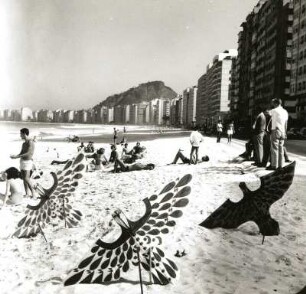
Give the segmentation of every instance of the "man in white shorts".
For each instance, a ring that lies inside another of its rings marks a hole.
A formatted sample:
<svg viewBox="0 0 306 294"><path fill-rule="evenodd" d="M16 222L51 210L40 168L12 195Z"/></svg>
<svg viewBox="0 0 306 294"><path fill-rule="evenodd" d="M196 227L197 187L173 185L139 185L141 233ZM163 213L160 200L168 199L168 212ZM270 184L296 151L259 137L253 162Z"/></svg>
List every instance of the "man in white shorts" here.
<svg viewBox="0 0 306 294"><path fill-rule="evenodd" d="M11 158L14 159L20 158L20 164L21 176L23 180L26 196L35 196L35 192L30 178L31 176L31 172L33 168L33 157L35 146L34 142L29 137L29 130L26 128L24 128L20 130L20 136L24 141L20 153L17 155L11 155Z"/></svg>

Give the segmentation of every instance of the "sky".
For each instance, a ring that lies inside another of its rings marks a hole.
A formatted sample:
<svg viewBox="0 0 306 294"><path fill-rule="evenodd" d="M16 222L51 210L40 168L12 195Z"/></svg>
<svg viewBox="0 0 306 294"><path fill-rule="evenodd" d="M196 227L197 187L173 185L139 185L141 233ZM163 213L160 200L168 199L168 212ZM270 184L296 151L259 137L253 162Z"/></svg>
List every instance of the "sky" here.
<svg viewBox="0 0 306 294"><path fill-rule="evenodd" d="M237 49L238 34L241 29L240 25L259 0L104 0L0 0L0 108L18 108L27 106L33 109L79 109L92 107L110 96L149 81L161 80L179 94L186 88L197 84L199 77L206 72L206 67L217 54L227 49Z"/></svg>

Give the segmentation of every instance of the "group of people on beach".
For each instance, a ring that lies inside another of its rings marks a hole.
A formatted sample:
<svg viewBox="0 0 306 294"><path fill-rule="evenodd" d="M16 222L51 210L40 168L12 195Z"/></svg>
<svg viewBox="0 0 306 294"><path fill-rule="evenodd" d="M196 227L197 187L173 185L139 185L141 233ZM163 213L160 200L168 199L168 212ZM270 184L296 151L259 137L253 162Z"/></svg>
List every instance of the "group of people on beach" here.
<svg viewBox="0 0 306 294"><path fill-rule="evenodd" d="M257 107L257 114L253 126L253 133L251 138L246 144L246 151L239 156L241 161L254 159L254 164L258 167L266 167L269 161L272 163L266 169L273 170L283 167L285 161L290 163L284 144L286 138L286 134L288 118L288 113L282 106L282 101L279 99L272 99L272 109L262 108ZM144 164L137 161L145 156L146 148L138 142L133 148L129 148L129 144L125 139L120 143L116 142L118 135L116 128L114 128L114 143L110 145L111 150L109 160L105 154L105 148L94 148L94 142L90 141L86 147L82 141L77 151L83 151L87 153L86 158L90 160L87 171L108 170L108 167L113 168L114 173L141 170L151 170L155 168L154 163ZM35 149L35 141L29 137L29 129L25 128L20 130L20 137L24 141L19 154L9 156L13 159L20 159L20 171L14 167L10 167L0 174L0 181L6 181L5 194L0 194L0 198L3 202L3 207L7 204L17 204L21 202L23 198L23 193L15 182L16 179L22 179L26 197L36 197L36 193L31 178L34 168L33 157ZM205 139L196 127L191 133L189 140L190 140L191 148L189 157L185 156L180 148L170 164L176 164L179 159L186 164L195 164L210 161L207 155L199 158L199 151L200 145ZM228 126L228 143L231 143L231 138L234 132L234 125L232 121ZM223 126L220 120L217 125L217 142L220 142ZM68 161L53 160L51 164L63 164ZM117 145L121 145L122 150L120 155L118 151Z"/></svg>
<svg viewBox="0 0 306 294"><path fill-rule="evenodd" d="M287 136L286 136L288 120L288 113L282 106L282 101L279 99L272 99L272 106L271 110L266 107L263 108L258 106L256 110L257 111L255 120L252 127L253 129L253 133L246 145L246 151L239 156L244 160L254 160L254 165L258 167L263 167L269 170L275 170L284 166L284 162L290 162L286 149L284 145ZM270 164L267 168L267 166L270 161Z"/></svg>
<svg viewBox="0 0 306 294"><path fill-rule="evenodd" d="M144 146L141 146L140 142L137 142L135 146L131 149L129 148L129 144L127 143L122 144L122 150L121 157L115 144L111 144L111 151L109 160L108 161L105 155L105 148L100 148L95 151L91 154L85 157L93 160L90 162L91 170L100 170L106 168L110 163L114 163L114 167L113 172L117 173L119 172L123 172L135 170L148 169L152 169L156 166L154 164L150 164L144 165L136 162L136 160L143 158L145 151L146 150ZM126 165L128 164L134 164L132 165Z"/></svg>

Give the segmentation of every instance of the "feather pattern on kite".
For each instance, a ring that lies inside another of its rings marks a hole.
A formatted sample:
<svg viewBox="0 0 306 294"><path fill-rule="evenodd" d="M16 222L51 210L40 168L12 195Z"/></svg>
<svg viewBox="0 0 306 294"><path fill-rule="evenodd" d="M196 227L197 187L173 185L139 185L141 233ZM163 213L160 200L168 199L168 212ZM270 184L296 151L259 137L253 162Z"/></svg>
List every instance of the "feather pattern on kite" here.
<svg viewBox="0 0 306 294"><path fill-rule="evenodd" d="M18 222L17 229L13 236L20 238L25 237L25 238L37 235L46 224L51 222L52 219L58 218L65 221L65 223L69 228L76 226L81 219L82 213L78 210L73 209L69 203L69 198L75 190L78 185L78 181L82 177L85 170L85 157L83 153L79 153L74 160L69 160L65 165L62 171L58 171L57 173L51 172L54 181L52 186L48 189L38 186L38 192L40 195L40 202L35 206L28 205L25 213L26 215Z"/></svg>
<svg viewBox="0 0 306 294"><path fill-rule="evenodd" d="M260 177L261 187L254 191L250 191L247 187L245 182L241 182L239 186L244 194L243 198L239 202L235 203L228 199L204 221L199 225L210 229L218 227L229 229L238 227L242 224L248 221L253 221L258 225L260 232L263 236L271 236L279 234L279 223L271 217L269 210L271 205L282 197L289 188L293 180L296 162L290 164L267 175Z"/></svg>
<svg viewBox="0 0 306 294"><path fill-rule="evenodd" d="M132 265L139 266L139 261L142 268L150 273L154 283L164 285L169 283L171 279L176 277L176 272L178 269L174 262L167 258L164 253L159 247L162 243L161 235L168 233L171 228L175 226L175 219L183 215L181 208L185 207L189 201L187 197L190 193L191 189L187 184L191 181L192 175L186 175L176 182L172 182L165 186L158 195L156 194L148 198L143 199L146 209L146 213L136 222L128 220L121 211L117 210L113 213L113 217L120 227L122 231L120 237L112 243L106 243L99 239L94 244L89 255L79 263L78 267L71 271L70 275L64 283L65 286L81 283L105 283L119 280L122 273L126 273Z"/></svg>

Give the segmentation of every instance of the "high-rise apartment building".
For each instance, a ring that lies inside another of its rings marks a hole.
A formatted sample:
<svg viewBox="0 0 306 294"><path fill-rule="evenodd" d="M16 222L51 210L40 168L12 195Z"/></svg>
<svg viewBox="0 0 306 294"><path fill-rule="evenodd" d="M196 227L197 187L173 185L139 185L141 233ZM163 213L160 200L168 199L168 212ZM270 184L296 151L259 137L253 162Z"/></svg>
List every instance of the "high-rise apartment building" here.
<svg viewBox="0 0 306 294"><path fill-rule="evenodd" d="M230 101L229 88L231 76L231 72L233 59L235 59L237 55L237 50L233 49L229 49L215 56L212 62L207 67L206 73L199 78L198 83L198 93L196 103L196 121L197 125L208 125L206 126L214 125L219 119L223 120L224 117L228 115L230 109L229 107ZM185 109L185 103L183 107Z"/></svg>
<svg viewBox="0 0 306 294"><path fill-rule="evenodd" d="M196 110L197 90L197 86L192 86L194 87L189 87L184 90L183 93L183 125L186 127L191 127L195 125L196 123Z"/></svg>
<svg viewBox="0 0 306 294"><path fill-rule="evenodd" d="M292 66L291 71L290 90L290 94L296 102L296 118L304 124L306 121L306 0L293 0L293 28L292 51Z"/></svg>
<svg viewBox="0 0 306 294"><path fill-rule="evenodd" d="M290 95L290 80L291 58L292 35L293 13L293 4L291 0L261 0L254 8L241 25L242 29L238 36L238 54L235 66L233 85L231 85L231 89L238 89L238 93L231 102L231 108L235 109L237 120L244 121L251 123L258 110L258 106L262 108L270 107L272 98L281 98L284 106L288 111L292 119L295 114L295 101Z"/></svg>

